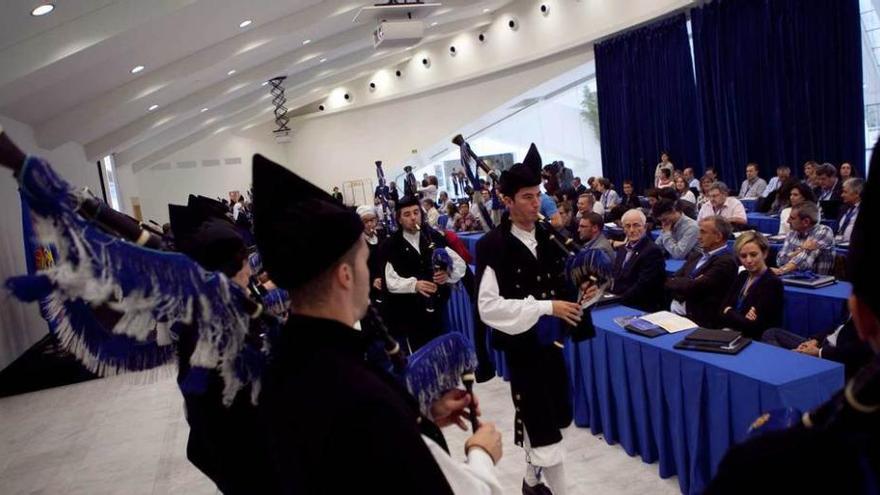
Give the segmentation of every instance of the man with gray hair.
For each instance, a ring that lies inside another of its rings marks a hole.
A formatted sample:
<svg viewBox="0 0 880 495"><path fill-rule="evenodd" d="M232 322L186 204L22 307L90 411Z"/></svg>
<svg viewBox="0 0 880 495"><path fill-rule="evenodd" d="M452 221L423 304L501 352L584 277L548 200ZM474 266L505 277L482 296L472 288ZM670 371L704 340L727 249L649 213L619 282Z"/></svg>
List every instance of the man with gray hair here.
<svg viewBox="0 0 880 495"><path fill-rule="evenodd" d="M779 268L773 268L774 273L781 275L797 270L810 271L823 275L831 274L833 268L834 254L834 234L830 228L818 222L819 213L817 205L812 202L804 202L792 207L788 222L791 228L777 256L777 264Z"/></svg>
<svg viewBox="0 0 880 495"><path fill-rule="evenodd" d="M850 178L844 182L841 198L846 208L842 213L838 223L837 238L838 242L848 243L860 209L862 192L864 185L864 180L859 178Z"/></svg>
<svg viewBox="0 0 880 495"><path fill-rule="evenodd" d="M613 274L614 278L611 292L620 296L622 304L646 311L657 311L664 306L664 295L663 286L666 275L664 255L661 250L646 233L646 218L643 212L637 208L625 212L621 220L626 238L625 243L618 248L614 264Z"/></svg>
<svg viewBox="0 0 880 495"><path fill-rule="evenodd" d="M722 182L715 182L710 187L708 193L710 200L703 205L700 210L697 217L698 221L711 216L722 216L732 224L746 225L747 221L746 211L742 203L737 198L729 197L729 188Z"/></svg>
<svg viewBox="0 0 880 495"><path fill-rule="evenodd" d="M670 310L675 313L689 318L702 327L716 328L720 326L721 307L729 289L737 275L737 263L726 241L733 231L729 222L720 216L712 216L699 221L699 241L702 251L691 254L685 263L671 278L667 279L665 286L671 292L673 299Z"/></svg>

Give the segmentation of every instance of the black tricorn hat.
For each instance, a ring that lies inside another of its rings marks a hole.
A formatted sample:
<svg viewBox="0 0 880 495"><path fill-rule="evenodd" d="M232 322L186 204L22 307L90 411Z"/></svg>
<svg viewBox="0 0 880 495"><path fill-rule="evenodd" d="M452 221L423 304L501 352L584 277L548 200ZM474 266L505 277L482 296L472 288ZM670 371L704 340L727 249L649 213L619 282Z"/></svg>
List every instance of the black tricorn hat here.
<svg viewBox="0 0 880 495"><path fill-rule="evenodd" d="M185 206L169 204L169 213L171 228L177 249L194 260L205 269L211 271L220 271L229 277L233 277L242 269L244 261L247 257L247 249L245 243L236 228L227 218L214 216L217 213L203 208L198 204Z"/></svg>
<svg viewBox="0 0 880 495"><path fill-rule="evenodd" d="M404 195L395 205L395 210L398 214L401 209L407 207L420 205L420 201L417 197L410 195Z"/></svg>
<svg viewBox="0 0 880 495"><path fill-rule="evenodd" d="M363 224L359 216L351 209L341 204L326 192L282 166L256 153L253 158L254 232L264 268L277 286L287 289L295 289L307 283L335 264L355 243L363 234Z"/></svg>
<svg viewBox="0 0 880 495"><path fill-rule="evenodd" d="M499 181L499 191L506 196L513 197L521 188L537 186L542 183L542 161L536 146L532 143L522 163L515 164L508 170L502 172Z"/></svg>

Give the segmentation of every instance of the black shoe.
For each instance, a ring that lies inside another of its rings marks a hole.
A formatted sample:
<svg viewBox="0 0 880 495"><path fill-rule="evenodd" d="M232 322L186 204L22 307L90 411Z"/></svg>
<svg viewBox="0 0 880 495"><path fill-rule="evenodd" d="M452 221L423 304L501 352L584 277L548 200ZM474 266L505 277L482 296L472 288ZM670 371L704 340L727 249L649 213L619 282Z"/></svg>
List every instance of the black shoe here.
<svg viewBox="0 0 880 495"><path fill-rule="evenodd" d="M529 486L524 479L523 481L522 488L522 495L552 495L552 492L547 485L539 482L536 486Z"/></svg>

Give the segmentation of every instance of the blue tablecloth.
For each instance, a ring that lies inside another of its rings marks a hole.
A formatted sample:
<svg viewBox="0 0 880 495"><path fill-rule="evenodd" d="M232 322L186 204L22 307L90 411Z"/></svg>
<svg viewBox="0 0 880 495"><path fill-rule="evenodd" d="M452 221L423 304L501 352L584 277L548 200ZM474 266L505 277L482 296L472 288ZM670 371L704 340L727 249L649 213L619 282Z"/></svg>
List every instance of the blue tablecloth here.
<svg viewBox="0 0 880 495"><path fill-rule="evenodd" d="M728 447L744 439L750 423L765 411L786 407L809 410L827 399L844 384L843 367L839 364L810 357L759 343L753 343L736 356L676 350L672 346L685 336L681 333L650 339L626 332L613 322L614 317L638 314L637 310L621 306L612 306L594 311L593 316L597 331L596 338L567 346L573 390L575 421L578 426L589 427L594 434L603 434L609 444L619 443L628 454L640 456L647 463L659 462L659 473L664 479L677 474L682 493L700 493L711 478Z"/></svg>
<svg viewBox="0 0 880 495"><path fill-rule="evenodd" d="M438 226L442 229L446 229L449 218L448 215L442 214L438 217Z"/></svg>
<svg viewBox="0 0 880 495"><path fill-rule="evenodd" d="M747 223L755 227L759 231L766 234L776 234L779 232L780 220L778 216L772 216L762 213L753 212L747 214Z"/></svg>
<svg viewBox="0 0 880 495"><path fill-rule="evenodd" d="M801 288L789 286L785 286L784 301L784 327L788 330L803 336L810 336L838 325L843 319L847 310L847 301L852 289L851 283L839 281L833 285L816 289ZM684 260L666 260L666 267L668 275L674 273L684 264Z"/></svg>
<svg viewBox="0 0 880 495"><path fill-rule="evenodd" d="M484 232L470 232L466 233L457 233L458 237L460 238L467 248L471 255L472 260L476 261L476 244L479 239L484 235Z"/></svg>
<svg viewBox="0 0 880 495"><path fill-rule="evenodd" d="M757 205L757 199L751 198L753 199L740 199L740 200L744 207L747 213L750 212L754 212Z"/></svg>

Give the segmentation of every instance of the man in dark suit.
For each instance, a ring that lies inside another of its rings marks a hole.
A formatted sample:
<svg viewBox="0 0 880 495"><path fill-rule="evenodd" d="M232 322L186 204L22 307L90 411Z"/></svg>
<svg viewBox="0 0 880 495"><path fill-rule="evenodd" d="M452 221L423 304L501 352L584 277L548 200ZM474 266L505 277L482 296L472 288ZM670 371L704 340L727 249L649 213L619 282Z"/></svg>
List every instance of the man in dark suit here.
<svg viewBox="0 0 880 495"><path fill-rule="evenodd" d="M572 185L574 192L573 196L576 198L583 194L589 190L581 183L580 177L573 177Z"/></svg>
<svg viewBox="0 0 880 495"><path fill-rule="evenodd" d="M646 311L656 311L662 308L664 304L663 284L666 276L664 254L646 233L646 217L638 208L626 212L621 219L626 239L625 243L618 248L613 271L614 278L611 292L621 297L622 304Z"/></svg>
<svg viewBox="0 0 880 495"><path fill-rule="evenodd" d="M671 311L689 318L702 327L718 329L722 303L737 274L737 265L726 241L733 231L730 223L720 215L706 218L699 222L699 243L703 252L695 252L690 255L685 263L672 277L667 280L665 285L673 297Z"/></svg>
<svg viewBox="0 0 880 495"><path fill-rule="evenodd" d="M814 191L818 202L827 201L840 201L842 192L842 182L838 179L836 167L829 163L824 163L816 169L815 175L818 186Z"/></svg>
<svg viewBox="0 0 880 495"><path fill-rule="evenodd" d="M841 324L818 333L808 338L780 328L772 328L767 330L762 338L763 342L805 354L842 363L845 367L845 373L847 378L852 376L867 363L871 361L873 354L869 345L859 339L852 317L847 317L845 321Z"/></svg>

